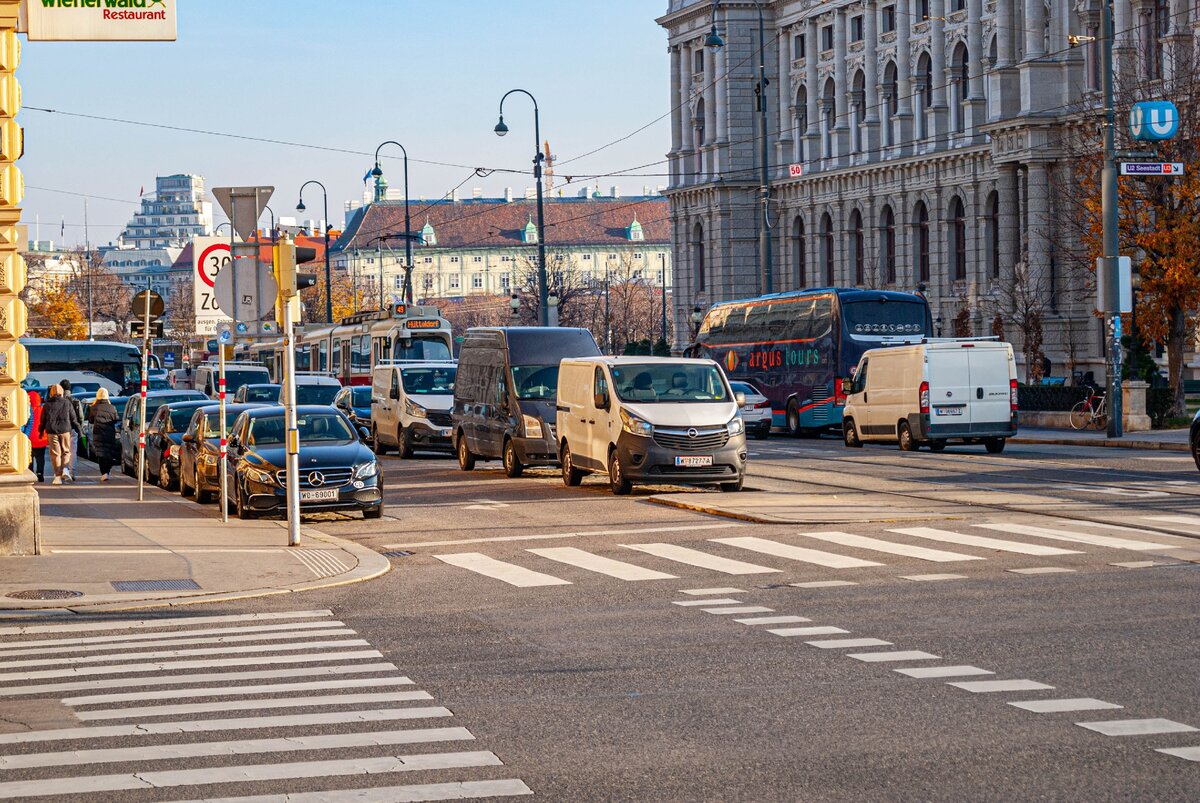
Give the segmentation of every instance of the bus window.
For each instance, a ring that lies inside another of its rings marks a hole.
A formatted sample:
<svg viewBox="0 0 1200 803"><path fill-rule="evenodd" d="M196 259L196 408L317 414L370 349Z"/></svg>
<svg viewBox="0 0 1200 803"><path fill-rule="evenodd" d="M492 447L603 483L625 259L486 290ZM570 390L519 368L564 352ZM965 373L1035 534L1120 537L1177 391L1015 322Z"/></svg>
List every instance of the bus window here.
<svg viewBox="0 0 1200 803"><path fill-rule="evenodd" d="M336 337L333 341L332 354L332 372L336 375L340 375L341 371L341 339Z"/></svg>

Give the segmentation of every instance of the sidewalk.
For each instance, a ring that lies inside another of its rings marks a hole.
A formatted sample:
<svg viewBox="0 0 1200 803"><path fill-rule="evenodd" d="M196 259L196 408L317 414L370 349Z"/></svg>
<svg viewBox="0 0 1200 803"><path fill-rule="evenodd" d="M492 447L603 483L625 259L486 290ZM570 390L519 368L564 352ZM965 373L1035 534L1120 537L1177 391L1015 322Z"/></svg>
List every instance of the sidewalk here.
<svg viewBox="0 0 1200 803"><path fill-rule="evenodd" d="M285 522L274 520L239 521L235 518L223 525L217 505L201 505L147 485L144 502L137 502L137 482L114 473L110 482L100 483L94 465L80 461L79 481L59 487L41 483L42 555L30 557L0 557L0 610L67 609L111 610L202 603L307 590L367 580L389 571L389 559L366 547L302 526L301 547L288 548ZM23 599L12 594L33 591L57 592L58 599Z"/></svg>
<svg viewBox="0 0 1200 803"><path fill-rule="evenodd" d="M1104 431L1089 430L1085 431L1029 427L1021 426L1016 437L1009 439L1013 443L1063 445L1109 447L1190 452L1189 429L1154 430L1146 432L1126 433L1121 439L1109 439Z"/></svg>

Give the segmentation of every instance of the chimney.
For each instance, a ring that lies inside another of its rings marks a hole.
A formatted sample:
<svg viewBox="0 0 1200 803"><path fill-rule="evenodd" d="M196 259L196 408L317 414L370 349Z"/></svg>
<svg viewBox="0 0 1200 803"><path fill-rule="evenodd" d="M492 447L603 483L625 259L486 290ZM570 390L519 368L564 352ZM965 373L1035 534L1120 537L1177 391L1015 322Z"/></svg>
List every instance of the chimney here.
<svg viewBox="0 0 1200 803"><path fill-rule="evenodd" d="M528 187L525 190L525 200L532 200L536 198L536 188Z"/></svg>
<svg viewBox="0 0 1200 803"><path fill-rule="evenodd" d="M482 198L483 192L482 188L477 187L472 189L472 199L478 199Z"/></svg>
<svg viewBox="0 0 1200 803"><path fill-rule="evenodd" d="M648 197L650 194L650 190L649 185L643 185L642 192L642 197Z"/></svg>
<svg viewBox="0 0 1200 803"><path fill-rule="evenodd" d="M620 187L617 185L611 185L611 197L615 199L620 197Z"/></svg>
<svg viewBox="0 0 1200 803"><path fill-rule="evenodd" d="M590 192L589 187L585 186L578 191L578 197L587 200L590 196Z"/></svg>
<svg viewBox="0 0 1200 803"><path fill-rule="evenodd" d="M506 187L504 191L504 200L507 202L511 202L513 199L513 192L511 187Z"/></svg>

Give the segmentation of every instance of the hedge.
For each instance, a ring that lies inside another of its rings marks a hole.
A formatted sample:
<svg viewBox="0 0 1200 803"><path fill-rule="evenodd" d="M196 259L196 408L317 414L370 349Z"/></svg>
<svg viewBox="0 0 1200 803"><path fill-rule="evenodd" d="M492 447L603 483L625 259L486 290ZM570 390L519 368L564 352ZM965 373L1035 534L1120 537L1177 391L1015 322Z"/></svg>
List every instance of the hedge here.
<svg viewBox="0 0 1200 803"><path fill-rule="evenodd" d="M1019 385L1018 390L1018 406L1020 410L1031 412L1069 412L1073 406L1087 397L1090 391L1088 387L1067 386Z"/></svg>
<svg viewBox="0 0 1200 803"><path fill-rule="evenodd" d="M1162 428L1169 416L1175 400L1175 392L1173 388L1166 387L1164 388L1148 388L1147 393L1147 413L1151 420L1152 428Z"/></svg>

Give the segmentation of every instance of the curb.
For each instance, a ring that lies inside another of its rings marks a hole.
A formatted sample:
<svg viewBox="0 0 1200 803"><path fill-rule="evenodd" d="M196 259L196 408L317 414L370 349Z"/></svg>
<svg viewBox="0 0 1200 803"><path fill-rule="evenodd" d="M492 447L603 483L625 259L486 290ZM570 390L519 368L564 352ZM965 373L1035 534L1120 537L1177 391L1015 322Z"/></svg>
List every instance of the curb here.
<svg viewBox="0 0 1200 803"><path fill-rule="evenodd" d="M1181 443L1155 441L1143 441L1105 438L1101 439L1040 438L1022 437L1018 436L1008 439L1012 443L1022 444L1078 446L1118 448L1171 451L1178 452L1190 452L1189 444Z"/></svg>

